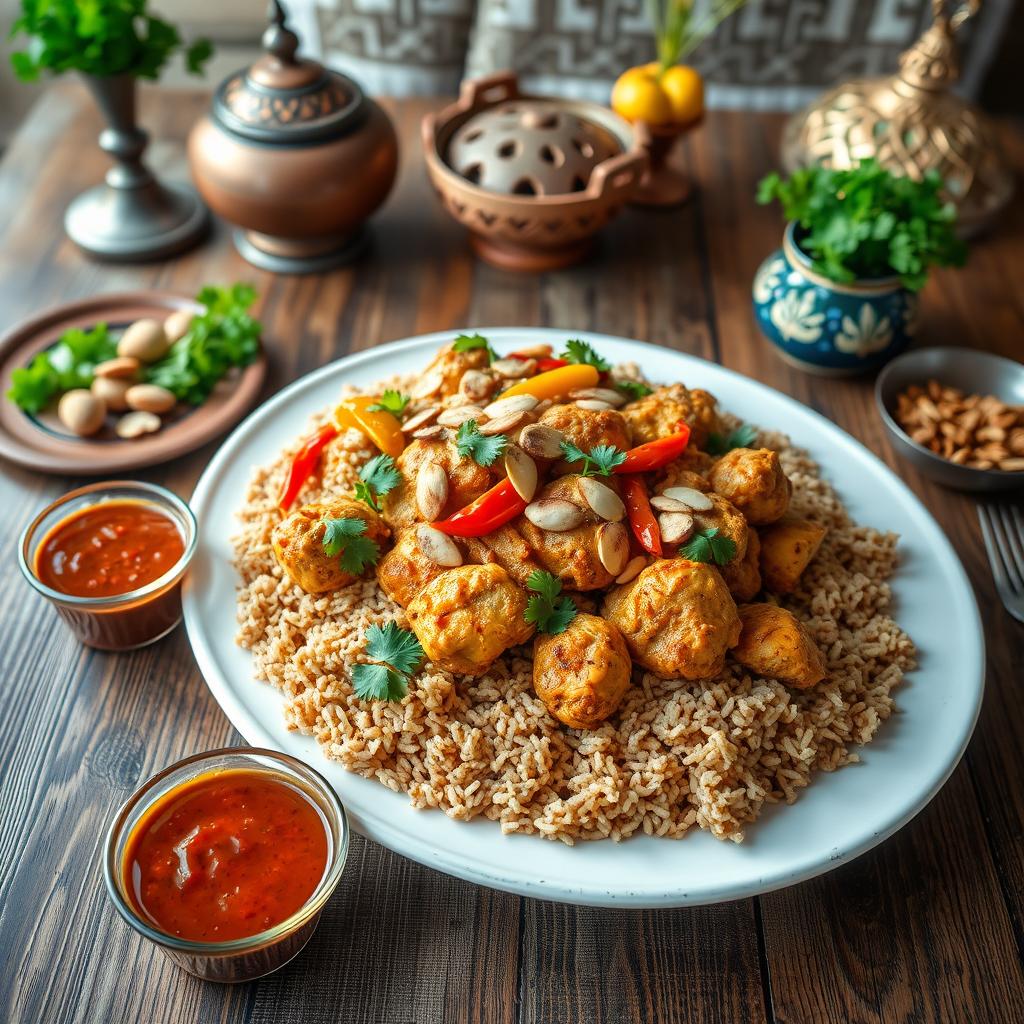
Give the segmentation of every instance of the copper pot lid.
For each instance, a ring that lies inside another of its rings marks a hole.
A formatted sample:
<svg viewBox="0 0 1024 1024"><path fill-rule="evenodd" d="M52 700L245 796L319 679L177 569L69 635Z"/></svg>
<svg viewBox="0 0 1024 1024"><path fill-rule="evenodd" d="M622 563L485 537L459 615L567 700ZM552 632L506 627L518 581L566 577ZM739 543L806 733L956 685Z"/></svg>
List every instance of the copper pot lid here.
<svg viewBox="0 0 1024 1024"><path fill-rule="evenodd" d="M504 194L550 196L585 191L595 167L624 150L620 140L604 126L586 117L571 103L555 100L521 98L498 104L473 116L453 134L446 155L446 162L455 172L483 189Z"/></svg>
<svg viewBox="0 0 1024 1024"><path fill-rule="evenodd" d="M218 87L213 99L212 116L225 129L246 139L278 145L306 144L326 141L346 134L363 124L366 116L366 102L361 88L347 76L326 68L317 62L297 56L299 38L287 25L284 9L277 0L272 1L268 13L269 24L262 37L263 55L250 66L231 75Z"/></svg>

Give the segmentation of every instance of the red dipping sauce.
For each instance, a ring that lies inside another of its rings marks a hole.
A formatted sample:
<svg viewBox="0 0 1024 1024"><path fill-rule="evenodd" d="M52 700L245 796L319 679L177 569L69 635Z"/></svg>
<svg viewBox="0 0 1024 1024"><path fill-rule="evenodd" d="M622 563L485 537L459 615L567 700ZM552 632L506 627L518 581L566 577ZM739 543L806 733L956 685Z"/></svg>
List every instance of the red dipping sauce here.
<svg viewBox="0 0 1024 1024"><path fill-rule="evenodd" d="M254 936L281 923L300 910L320 884L328 864L329 843L326 823L310 800L282 778L264 771L237 769L203 774L169 791L145 812L127 839L123 858L124 888L137 914L165 933L196 942L218 942Z"/></svg>

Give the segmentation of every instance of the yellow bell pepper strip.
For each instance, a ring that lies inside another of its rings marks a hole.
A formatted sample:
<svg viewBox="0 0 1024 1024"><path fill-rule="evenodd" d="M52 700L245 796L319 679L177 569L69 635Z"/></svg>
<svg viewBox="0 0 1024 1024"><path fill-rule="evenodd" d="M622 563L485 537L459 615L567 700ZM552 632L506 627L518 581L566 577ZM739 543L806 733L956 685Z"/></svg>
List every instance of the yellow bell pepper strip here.
<svg viewBox="0 0 1024 1024"><path fill-rule="evenodd" d="M378 396L357 396L345 400L336 407L334 414L335 423L339 429L354 429L364 434L383 452L393 457L400 455L406 446L399 419L387 410L369 411L368 407L378 401Z"/></svg>
<svg viewBox="0 0 1024 1024"><path fill-rule="evenodd" d="M687 447L691 432L689 426L680 422L677 432L639 446L627 452L625 460L613 469L614 474L630 474L647 472L662 468L678 457Z"/></svg>
<svg viewBox="0 0 1024 1024"><path fill-rule="evenodd" d="M599 370L588 364L570 364L544 372L513 385L497 397L504 398L520 395L531 395L541 401L548 399L555 399L572 391L596 386L600 378Z"/></svg>
<svg viewBox="0 0 1024 1024"><path fill-rule="evenodd" d="M289 509L306 481L312 474L326 445L338 435L338 428L332 423L327 423L305 441L292 459L289 470L279 501L279 507L285 511Z"/></svg>
<svg viewBox="0 0 1024 1024"><path fill-rule="evenodd" d="M478 537L487 535L505 524L523 512L527 504L516 492L509 479L505 478L474 501L445 519L431 524L435 529L452 536L463 537Z"/></svg>
<svg viewBox="0 0 1024 1024"><path fill-rule="evenodd" d="M651 507L644 482L639 476L627 475L622 479L622 494L632 532L645 551L657 558L662 558L662 550L660 529Z"/></svg>

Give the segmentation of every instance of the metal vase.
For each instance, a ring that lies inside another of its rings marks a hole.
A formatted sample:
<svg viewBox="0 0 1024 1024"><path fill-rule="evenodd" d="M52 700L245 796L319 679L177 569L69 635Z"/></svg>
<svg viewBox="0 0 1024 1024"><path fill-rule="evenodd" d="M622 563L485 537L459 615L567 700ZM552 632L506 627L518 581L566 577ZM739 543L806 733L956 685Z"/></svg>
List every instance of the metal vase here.
<svg viewBox="0 0 1024 1024"><path fill-rule="evenodd" d="M69 206L65 215L65 229L73 241L88 254L101 259L133 261L163 258L191 247L199 241L208 227L208 211L191 187L179 184L162 185L144 163L142 157L148 143L148 135L136 124L136 77L131 73L109 76L83 76L108 125L99 136L99 145L115 162L105 176L105 183L81 194Z"/></svg>

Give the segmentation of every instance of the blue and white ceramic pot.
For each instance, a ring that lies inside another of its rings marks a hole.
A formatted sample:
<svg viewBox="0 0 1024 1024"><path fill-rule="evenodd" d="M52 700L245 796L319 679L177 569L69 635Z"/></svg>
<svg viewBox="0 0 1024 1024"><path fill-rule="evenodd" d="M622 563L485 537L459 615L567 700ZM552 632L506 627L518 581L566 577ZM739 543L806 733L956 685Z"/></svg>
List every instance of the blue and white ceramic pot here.
<svg viewBox="0 0 1024 1024"><path fill-rule="evenodd" d="M842 283L830 280L812 268L812 261L799 247L793 221L786 228L782 248L771 254L761 265L753 282L753 306L759 328L785 359L808 371L831 375L851 375L875 370L907 349L917 324L918 296L902 286L897 276Z"/></svg>

